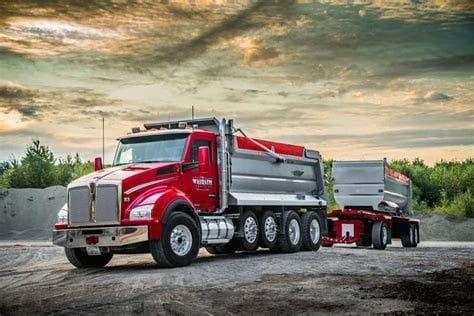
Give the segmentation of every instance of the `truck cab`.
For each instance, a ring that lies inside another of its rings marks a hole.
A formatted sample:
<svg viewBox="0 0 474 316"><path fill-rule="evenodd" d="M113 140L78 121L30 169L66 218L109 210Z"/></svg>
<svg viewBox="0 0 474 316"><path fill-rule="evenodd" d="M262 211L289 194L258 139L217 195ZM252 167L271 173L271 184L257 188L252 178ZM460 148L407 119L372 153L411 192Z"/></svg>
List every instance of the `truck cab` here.
<svg viewBox="0 0 474 316"><path fill-rule="evenodd" d="M68 187L68 201L60 211L53 235L53 243L65 248L67 259L77 267L103 266L108 263L114 254L151 252L158 265L165 267L188 265L196 257L200 247L204 246L212 253L226 253L238 250L254 250L258 247L279 248L287 253L301 249L317 250L326 225L325 217L327 198L319 153L293 145L254 140L246 136L236 136L232 121L212 119L145 124L145 130L133 129L133 133L119 138L113 165L103 170L98 162L95 172L73 181Z"/></svg>

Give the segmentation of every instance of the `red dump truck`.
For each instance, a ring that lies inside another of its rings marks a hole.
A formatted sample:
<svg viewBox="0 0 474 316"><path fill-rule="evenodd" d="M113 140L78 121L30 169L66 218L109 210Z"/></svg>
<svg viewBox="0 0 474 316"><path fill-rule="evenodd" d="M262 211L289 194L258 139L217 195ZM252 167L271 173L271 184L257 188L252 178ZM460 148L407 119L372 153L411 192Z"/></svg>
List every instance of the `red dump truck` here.
<svg viewBox="0 0 474 316"><path fill-rule="evenodd" d="M53 244L63 246L70 262L77 267L100 267L106 265L114 254L151 253L158 265L164 267L189 265L197 255L200 247L204 247L213 254L230 253L239 250L254 250L261 247L283 252L295 252L301 250L317 251L320 246L322 236L327 234L327 207L328 203L322 159L319 152L299 146L249 138L242 130L234 127L232 120L210 118L186 121L177 121L145 124L144 129L134 128L131 134L120 138L112 167L103 169L100 157L95 160L95 172L74 181L67 188L67 204L58 212L58 221L53 232Z"/></svg>

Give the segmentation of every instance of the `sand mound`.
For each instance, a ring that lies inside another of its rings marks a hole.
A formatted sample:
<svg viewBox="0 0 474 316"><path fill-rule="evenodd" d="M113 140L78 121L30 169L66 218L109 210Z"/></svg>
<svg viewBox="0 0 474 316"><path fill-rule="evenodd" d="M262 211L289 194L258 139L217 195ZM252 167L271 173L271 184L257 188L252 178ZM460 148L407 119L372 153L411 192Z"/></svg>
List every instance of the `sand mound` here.
<svg viewBox="0 0 474 316"><path fill-rule="evenodd" d="M43 189L6 189L0 188L0 240L47 240L51 239L51 232L55 223L58 210L66 203L66 188L61 186L54 186Z"/></svg>
<svg viewBox="0 0 474 316"><path fill-rule="evenodd" d="M447 217L436 214L425 212L415 212L415 217L420 219L420 236L421 240L444 241L474 241L474 219L468 218Z"/></svg>

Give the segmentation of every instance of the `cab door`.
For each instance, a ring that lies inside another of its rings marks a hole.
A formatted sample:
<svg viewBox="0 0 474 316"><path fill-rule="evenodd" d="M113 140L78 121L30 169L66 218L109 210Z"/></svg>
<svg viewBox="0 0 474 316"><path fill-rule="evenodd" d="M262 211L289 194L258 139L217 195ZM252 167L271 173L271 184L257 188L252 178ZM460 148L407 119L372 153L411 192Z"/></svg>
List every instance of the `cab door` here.
<svg viewBox="0 0 474 316"><path fill-rule="evenodd" d="M191 135L190 145L188 147L183 167L183 181L184 189L192 201L195 208L201 212L213 212L218 208L219 202L217 168L217 162L216 139L214 135L196 134ZM210 163L207 171L200 171L198 165L198 148L204 146L209 147L209 157Z"/></svg>

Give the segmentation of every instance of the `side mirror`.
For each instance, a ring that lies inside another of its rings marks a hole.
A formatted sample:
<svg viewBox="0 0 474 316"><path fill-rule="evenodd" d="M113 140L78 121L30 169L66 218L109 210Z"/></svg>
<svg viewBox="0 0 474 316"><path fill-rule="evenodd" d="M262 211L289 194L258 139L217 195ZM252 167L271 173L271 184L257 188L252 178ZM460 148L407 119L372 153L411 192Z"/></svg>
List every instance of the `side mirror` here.
<svg viewBox="0 0 474 316"><path fill-rule="evenodd" d="M102 158L100 157L96 157L94 160L94 170L97 171L101 170L103 169L103 165Z"/></svg>
<svg viewBox="0 0 474 316"><path fill-rule="evenodd" d="M210 155L208 146L202 146L198 148L198 163L199 171L202 172L207 172L209 169L209 164L210 166L209 159L209 155Z"/></svg>

